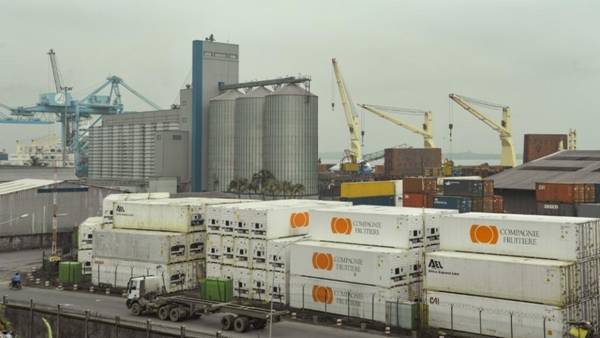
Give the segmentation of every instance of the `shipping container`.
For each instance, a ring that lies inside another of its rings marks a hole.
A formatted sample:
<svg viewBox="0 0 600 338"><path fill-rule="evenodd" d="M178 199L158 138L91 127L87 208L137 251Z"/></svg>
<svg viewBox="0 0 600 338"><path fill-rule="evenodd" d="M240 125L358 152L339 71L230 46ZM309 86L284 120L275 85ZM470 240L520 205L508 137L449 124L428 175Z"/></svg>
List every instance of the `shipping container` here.
<svg viewBox="0 0 600 338"><path fill-rule="evenodd" d="M234 265L235 245L234 237L229 235L223 235L221 238L221 243L222 261L221 259L222 264L230 265Z"/></svg>
<svg viewBox="0 0 600 338"><path fill-rule="evenodd" d="M252 299L253 295L252 284L252 270L246 268L234 267L233 270L233 278L234 296L241 298Z"/></svg>
<svg viewBox="0 0 600 338"><path fill-rule="evenodd" d="M201 260L170 264L161 264L128 260L121 260L94 256L92 263L92 283L97 286L108 286L122 288L126 287L131 277L150 276L160 276L164 283L164 288L168 293L196 288L198 281L204 278L206 268Z"/></svg>
<svg viewBox="0 0 600 338"><path fill-rule="evenodd" d="M445 178L443 184L443 194L449 196L483 197L489 196L493 196L494 189L492 180L473 179Z"/></svg>
<svg viewBox="0 0 600 338"><path fill-rule="evenodd" d="M536 200L539 202L554 202L570 204L577 203L591 203L595 201L595 188L592 194L591 185L571 183L536 183Z"/></svg>
<svg viewBox="0 0 600 338"><path fill-rule="evenodd" d="M580 204L576 205L576 215L579 217L585 217L600 218L600 203L591 203L587 204Z"/></svg>
<svg viewBox="0 0 600 338"><path fill-rule="evenodd" d="M290 307L318 311L327 313L364 319L387 323L390 319L388 315L386 306L387 302L398 302L417 299L420 293L420 282L393 288L385 288L309 277L290 275Z"/></svg>
<svg viewBox="0 0 600 338"><path fill-rule="evenodd" d="M311 212L311 221L310 234L314 240L377 246L383 246L407 249L418 247L422 247L424 242L428 245L438 244L439 238L439 228L440 220L443 215L458 213L454 210L406 208L371 206L355 206L326 209L316 209Z"/></svg>
<svg viewBox="0 0 600 338"><path fill-rule="evenodd" d="M466 295L433 291L427 291L426 296L428 308L428 323L430 327L498 337L531 338L566 337L570 321L590 321L597 331L598 324L598 300L593 298L584 302L564 308L548 305Z"/></svg>
<svg viewBox="0 0 600 338"><path fill-rule="evenodd" d="M87 250L78 250L77 253L77 261L81 263L82 269L82 274L85 275L89 275L91 274L91 270L92 258L93 250L89 249L85 249Z"/></svg>
<svg viewBox="0 0 600 338"><path fill-rule="evenodd" d="M187 243L187 252L189 260L204 259L205 258L205 254L207 237L207 233L204 231L200 231L198 232L194 232L186 235Z"/></svg>
<svg viewBox="0 0 600 338"><path fill-rule="evenodd" d="M169 199L137 201L117 201L115 204L113 222L115 228L121 228L143 230L166 231L186 233L196 231L207 231L205 219L206 215L206 206L214 204L219 204L238 203L240 200L230 199L206 198L182 198L180 199Z"/></svg>
<svg viewBox="0 0 600 338"><path fill-rule="evenodd" d="M207 233L206 261L214 263L222 263L223 250L222 237L220 234Z"/></svg>
<svg viewBox="0 0 600 338"><path fill-rule="evenodd" d="M289 271L290 263L290 247L292 243L302 241L309 237L305 235L300 236L294 236L277 239L272 239L268 240L264 239L252 239L252 267L258 269L265 269L278 271L282 272Z"/></svg>
<svg viewBox="0 0 600 338"><path fill-rule="evenodd" d="M565 261L482 254L444 251L426 253L426 273L424 288L428 290L449 292L538 303L550 305L563 306L575 303L585 298L598 295L598 258L583 264L576 264L571 261ZM589 281L586 277L593 277Z"/></svg>
<svg viewBox="0 0 600 338"><path fill-rule="evenodd" d="M363 182L341 182L341 188L340 197L349 199L358 198L372 197L385 196L396 196L396 186L395 181L365 181Z"/></svg>
<svg viewBox="0 0 600 338"><path fill-rule="evenodd" d="M224 278L222 274L221 263L207 262L206 265L206 277L209 278Z"/></svg>
<svg viewBox="0 0 600 338"><path fill-rule="evenodd" d="M562 144L562 149L566 149L568 145L568 138L566 134L524 134L524 141L523 164L557 152L561 149L561 142Z"/></svg>
<svg viewBox="0 0 600 338"><path fill-rule="evenodd" d="M232 279L233 281L234 277L234 273L236 269L236 268L231 265L223 265L225 264L221 265L221 275L223 278ZM234 286L234 292L235 290L235 284Z"/></svg>
<svg viewBox="0 0 600 338"><path fill-rule="evenodd" d="M600 184L594 184L595 196L595 202L600 203Z"/></svg>
<svg viewBox="0 0 600 338"><path fill-rule="evenodd" d="M433 195L425 193L403 193L403 207L422 208L433 208Z"/></svg>
<svg viewBox="0 0 600 338"><path fill-rule="evenodd" d="M494 195L493 200L493 212L496 213L503 213L504 211L504 201L503 196L499 195Z"/></svg>
<svg viewBox="0 0 600 338"><path fill-rule="evenodd" d="M576 216L576 210L574 204L557 203L547 202L537 202L537 215L560 216Z"/></svg>
<svg viewBox="0 0 600 338"><path fill-rule="evenodd" d="M155 193L138 193L116 194L112 194L105 197L103 201L103 216L104 222L112 223L114 211L114 206L115 202L122 201L146 200L153 199L168 199L171 195L167 192L161 193L160 191Z"/></svg>
<svg viewBox="0 0 600 338"><path fill-rule="evenodd" d="M206 278L200 282L200 292L202 299L221 302L230 302L233 297L233 281L229 279L217 278Z"/></svg>
<svg viewBox="0 0 600 338"><path fill-rule="evenodd" d="M458 210L460 213L469 212L471 211L472 205L471 198L467 197L459 196L435 196L433 199L433 208L440 209L451 209Z"/></svg>
<svg viewBox="0 0 600 338"><path fill-rule="evenodd" d="M100 257L124 260L131 260L165 264L181 262L189 260L189 254L187 249L189 240L185 234L171 232L149 231L121 229L109 229L107 230L97 230L93 233L95 237L93 247L94 255Z"/></svg>
<svg viewBox="0 0 600 338"><path fill-rule="evenodd" d="M59 263L58 276L59 281L63 284L77 284L81 283L82 269L82 265L80 262L68 261L62 261Z"/></svg>
<svg viewBox="0 0 600 338"><path fill-rule="evenodd" d="M251 254L252 256L252 242L250 238L244 237L234 237L234 266L238 267L247 268L251 268L252 259Z"/></svg>
<svg viewBox="0 0 600 338"><path fill-rule="evenodd" d="M472 209L473 212L493 212L494 205L494 201L493 197L471 197Z"/></svg>
<svg viewBox="0 0 600 338"><path fill-rule="evenodd" d="M436 193L438 189L438 181L436 177L405 177L402 181L403 193Z"/></svg>
<svg viewBox="0 0 600 338"><path fill-rule="evenodd" d="M441 148L389 148L384 150L384 172L386 177L390 177L397 178L409 176L425 176L427 171L440 171L431 169L441 169Z"/></svg>
<svg viewBox="0 0 600 338"><path fill-rule="evenodd" d="M92 249L93 241L93 234L94 230L105 228L104 223L102 217L88 217L84 222L79 225L77 230L78 232L78 250L87 250ZM110 226L105 226L108 228Z"/></svg>
<svg viewBox="0 0 600 338"><path fill-rule="evenodd" d="M563 217L513 214L464 213L464 214L448 215L442 219L440 226L440 249L447 251L459 251L553 259L574 261L589 258L597 257L599 253L600 232L598 227L600 220L591 218Z"/></svg>
<svg viewBox="0 0 600 338"><path fill-rule="evenodd" d="M353 198L340 198L341 201L346 201L352 203L352 205L365 205L388 206L397 206L397 196L392 195L390 196L364 197L360 198L357 197Z"/></svg>
<svg viewBox="0 0 600 338"><path fill-rule="evenodd" d="M389 288L410 283L414 281L420 280L422 272L420 261L421 257L421 251L417 249L407 250L383 247L325 242L311 241L303 241L291 245L290 255L292 259L290 266L290 273L296 275L328 279Z"/></svg>

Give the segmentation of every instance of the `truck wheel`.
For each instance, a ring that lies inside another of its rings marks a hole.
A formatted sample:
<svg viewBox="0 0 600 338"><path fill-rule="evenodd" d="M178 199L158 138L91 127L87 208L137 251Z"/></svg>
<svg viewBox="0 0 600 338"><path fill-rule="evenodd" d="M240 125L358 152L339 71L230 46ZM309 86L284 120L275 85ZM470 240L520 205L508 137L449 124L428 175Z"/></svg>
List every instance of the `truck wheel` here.
<svg viewBox="0 0 600 338"><path fill-rule="evenodd" d="M130 310L132 314L136 316L140 316L141 315L143 310L141 306L138 302L135 302L131 304L131 306Z"/></svg>
<svg viewBox="0 0 600 338"><path fill-rule="evenodd" d="M169 319L169 317L170 307L167 305L163 305L165 306L161 306L158 310L158 317L159 319L164 321Z"/></svg>
<svg viewBox="0 0 600 338"><path fill-rule="evenodd" d="M249 325L249 320L248 318L243 316L238 316L234 321L234 330L239 333L243 333L247 331L249 329L250 323Z"/></svg>
<svg viewBox="0 0 600 338"><path fill-rule="evenodd" d="M234 326L235 317L231 315L226 315L222 317L221 321L222 329L226 331L232 330Z"/></svg>
<svg viewBox="0 0 600 338"><path fill-rule="evenodd" d="M185 312L184 310L179 308L180 307L175 307L171 309L169 313L169 319L173 322L177 322L185 318Z"/></svg>
<svg viewBox="0 0 600 338"><path fill-rule="evenodd" d="M266 326L267 321L262 319L258 319L254 321L253 325L255 329L264 329Z"/></svg>

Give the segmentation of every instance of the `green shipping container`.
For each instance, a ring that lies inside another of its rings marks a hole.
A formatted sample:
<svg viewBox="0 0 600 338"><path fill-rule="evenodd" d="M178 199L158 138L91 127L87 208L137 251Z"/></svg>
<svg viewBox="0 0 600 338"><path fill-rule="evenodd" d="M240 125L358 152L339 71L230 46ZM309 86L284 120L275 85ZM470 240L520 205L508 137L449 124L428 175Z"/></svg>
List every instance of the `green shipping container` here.
<svg viewBox="0 0 600 338"><path fill-rule="evenodd" d="M203 299L222 302L230 302L233 297L233 282L231 279L209 278L201 281L200 287L201 289L201 296Z"/></svg>
<svg viewBox="0 0 600 338"><path fill-rule="evenodd" d="M82 266L80 262L67 261L59 262L59 281L64 284L77 284L81 282Z"/></svg>

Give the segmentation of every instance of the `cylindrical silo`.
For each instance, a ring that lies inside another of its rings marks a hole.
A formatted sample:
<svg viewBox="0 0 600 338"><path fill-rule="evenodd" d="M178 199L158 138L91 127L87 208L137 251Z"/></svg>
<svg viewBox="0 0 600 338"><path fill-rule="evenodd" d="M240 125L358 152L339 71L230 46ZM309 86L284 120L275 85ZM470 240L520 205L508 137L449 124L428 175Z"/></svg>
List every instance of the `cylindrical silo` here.
<svg viewBox="0 0 600 338"><path fill-rule="evenodd" d="M259 172L263 167L263 119L265 96L272 92L264 87L257 87L246 94L236 99L235 112L235 133L234 142L235 146L234 155L235 160L234 169L234 177L239 178L244 178L251 180L253 174Z"/></svg>
<svg viewBox="0 0 600 338"><path fill-rule="evenodd" d="M234 130L235 100L243 94L236 90L229 90L213 98L209 101L208 120L208 177L207 188L211 191L227 191L230 183L234 176Z"/></svg>
<svg viewBox="0 0 600 338"><path fill-rule="evenodd" d="M294 184L303 184L305 195L318 195L318 100L317 96L294 84L290 84L277 90L271 94L266 96L263 124L263 168L268 170L280 181L288 181Z"/></svg>

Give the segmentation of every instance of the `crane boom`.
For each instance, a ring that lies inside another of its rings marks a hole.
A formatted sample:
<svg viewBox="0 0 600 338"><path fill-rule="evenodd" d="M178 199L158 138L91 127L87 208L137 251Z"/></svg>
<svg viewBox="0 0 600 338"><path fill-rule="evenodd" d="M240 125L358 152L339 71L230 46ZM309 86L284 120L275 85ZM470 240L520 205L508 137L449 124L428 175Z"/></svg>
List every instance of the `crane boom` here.
<svg viewBox="0 0 600 338"><path fill-rule="evenodd" d="M422 129L405 122L385 111L377 106L366 104L359 104L360 107L381 117L399 126L419 135L423 136L424 140L424 148L433 148L435 147L433 139L432 130L432 113L429 111L423 111L411 109L407 109L406 111L418 113L422 113L425 119L423 125ZM397 110L397 108L390 107L387 109Z"/></svg>
<svg viewBox="0 0 600 338"><path fill-rule="evenodd" d="M338 88L340 94L340 98L345 114L347 124L350 134L350 154L352 163L359 163L362 159L362 153L360 135L360 123L358 115L355 111L349 94L348 93L346 85L344 81L338 64L335 58L332 59L333 68Z"/></svg>
<svg viewBox="0 0 600 338"><path fill-rule="evenodd" d="M510 107L486 102L480 100L472 99L456 94L449 94L449 98L451 99L468 112L498 133L501 141L501 159L500 164L503 166L507 166L512 167L516 166L516 156L512 139L512 133L511 114ZM499 125L474 107L470 102L474 104L481 104L492 108L501 109L502 111L502 117L501 124Z"/></svg>
<svg viewBox="0 0 600 338"><path fill-rule="evenodd" d="M48 53L50 59L53 76L55 84L56 93L58 93L62 92L62 83L58 69L58 65L57 65L55 53L53 49L49 49L51 50Z"/></svg>

